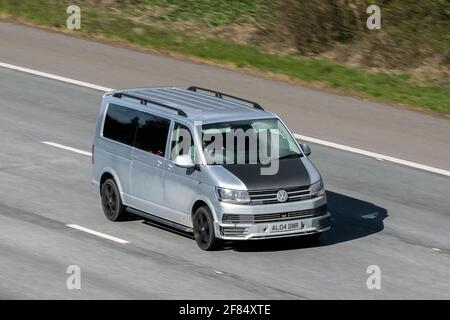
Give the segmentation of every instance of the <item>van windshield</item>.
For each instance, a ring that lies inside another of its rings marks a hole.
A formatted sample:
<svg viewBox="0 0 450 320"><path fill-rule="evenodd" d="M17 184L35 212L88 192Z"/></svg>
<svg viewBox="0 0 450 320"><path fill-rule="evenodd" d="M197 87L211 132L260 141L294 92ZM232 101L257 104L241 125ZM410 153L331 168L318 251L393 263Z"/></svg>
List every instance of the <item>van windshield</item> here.
<svg viewBox="0 0 450 320"><path fill-rule="evenodd" d="M291 158L297 158L303 156L297 143L280 120L274 118L268 119L246 120L233 122L209 124L202 126L202 133L203 149L206 160L209 165L222 164L244 164L261 163L266 164L270 161Z"/></svg>

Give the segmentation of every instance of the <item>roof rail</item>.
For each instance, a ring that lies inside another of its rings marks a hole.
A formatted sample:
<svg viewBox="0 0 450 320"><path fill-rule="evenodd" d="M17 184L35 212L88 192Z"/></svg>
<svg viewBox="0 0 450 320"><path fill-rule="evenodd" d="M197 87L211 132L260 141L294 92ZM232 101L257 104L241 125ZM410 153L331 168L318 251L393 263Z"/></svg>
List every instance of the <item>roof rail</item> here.
<svg viewBox="0 0 450 320"><path fill-rule="evenodd" d="M118 92L113 94L113 97L120 98L124 97L131 98L138 100L140 100L141 105L147 105L147 103L149 103L157 105L177 112L178 115L185 117L187 117L187 114L182 110L178 108L164 104L163 103L148 99L143 97L133 95L126 93Z"/></svg>
<svg viewBox="0 0 450 320"><path fill-rule="evenodd" d="M206 92L213 93L217 98L224 99L224 97L247 103L252 105L253 108L264 111L263 107L259 104L255 102L227 94L209 89L204 88L195 86L190 86L192 87L187 88L187 90L195 92L202 91Z"/></svg>

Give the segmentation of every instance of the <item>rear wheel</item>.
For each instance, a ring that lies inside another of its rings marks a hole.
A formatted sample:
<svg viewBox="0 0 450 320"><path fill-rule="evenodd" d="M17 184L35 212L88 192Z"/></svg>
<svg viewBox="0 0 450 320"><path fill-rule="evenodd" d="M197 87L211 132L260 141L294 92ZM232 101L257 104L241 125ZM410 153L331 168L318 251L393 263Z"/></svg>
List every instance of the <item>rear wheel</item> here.
<svg viewBox="0 0 450 320"><path fill-rule="evenodd" d="M116 184L113 179L108 179L102 184L101 191L102 206L106 218L112 221L119 221L123 220L127 216L126 212L125 207L122 203L118 188Z"/></svg>
<svg viewBox="0 0 450 320"><path fill-rule="evenodd" d="M194 235L196 242L200 249L207 251L215 249L218 247L219 241L215 236L214 228L214 224L211 212L207 206L203 206L196 210L193 216L193 227Z"/></svg>

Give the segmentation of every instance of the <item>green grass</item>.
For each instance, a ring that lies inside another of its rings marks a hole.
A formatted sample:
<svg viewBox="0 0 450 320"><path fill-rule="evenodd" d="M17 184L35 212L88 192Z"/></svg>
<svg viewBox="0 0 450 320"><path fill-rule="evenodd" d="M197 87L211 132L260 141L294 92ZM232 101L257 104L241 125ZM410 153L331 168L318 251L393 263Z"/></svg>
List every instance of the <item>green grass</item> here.
<svg viewBox="0 0 450 320"><path fill-rule="evenodd" d="M370 72L361 68L350 68L324 59L304 58L287 55L270 54L257 47L242 45L223 39L208 37L194 37L176 32L167 25L153 24L145 24L133 21L122 14L109 11L104 8L96 8L81 5L82 11L82 30L76 31L84 34L122 40L141 47L159 50L166 50L186 56L200 58L218 63L231 63L238 67L249 67L264 72L285 75L292 79L308 83L322 83L340 92L356 94L391 102L410 105L445 114L450 114L450 87L428 83L420 84L411 80L407 73L398 75ZM65 28L67 1L53 0L0 0L0 12L24 19L35 24L60 28ZM170 0L141 0L140 5L144 2L159 2L170 3ZM214 13L213 6L210 11ZM251 1L245 1L248 5Z"/></svg>
<svg viewBox="0 0 450 320"><path fill-rule="evenodd" d="M267 18L268 10L267 8L270 0L176 0L140 0L137 5L138 9L145 10L152 10L152 8L157 8L162 9L165 13L160 19L174 21L183 20L189 20L198 21L209 25L216 26L229 25L234 23L253 22L258 22L263 23L263 20ZM127 0L116 0L118 7L126 8Z"/></svg>

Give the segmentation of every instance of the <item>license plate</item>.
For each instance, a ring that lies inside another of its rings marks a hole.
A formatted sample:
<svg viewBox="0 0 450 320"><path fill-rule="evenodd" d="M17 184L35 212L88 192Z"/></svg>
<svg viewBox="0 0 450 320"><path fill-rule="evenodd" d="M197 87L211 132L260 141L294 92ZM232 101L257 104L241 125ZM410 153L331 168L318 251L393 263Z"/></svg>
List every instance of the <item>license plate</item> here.
<svg viewBox="0 0 450 320"><path fill-rule="evenodd" d="M269 227L269 231L272 232L276 233L277 232L282 232L289 231L298 230L302 229L304 225L303 224L301 221L292 221L290 222L283 222L271 224Z"/></svg>

